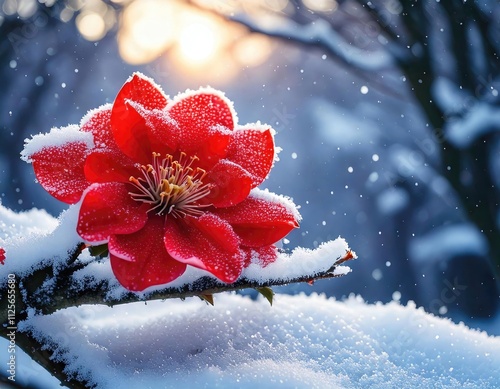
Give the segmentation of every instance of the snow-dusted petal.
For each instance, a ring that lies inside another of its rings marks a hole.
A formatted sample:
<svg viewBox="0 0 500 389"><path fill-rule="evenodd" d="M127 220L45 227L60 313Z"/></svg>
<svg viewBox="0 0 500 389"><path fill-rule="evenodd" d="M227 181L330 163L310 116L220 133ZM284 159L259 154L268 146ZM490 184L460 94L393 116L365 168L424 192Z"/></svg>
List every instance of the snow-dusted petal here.
<svg viewBox="0 0 500 389"><path fill-rule="evenodd" d="M163 110L147 110L143 107L137 104L133 104L135 109L145 118L151 150L157 153L164 154L173 154L178 149L179 139L179 129L177 124L169 115L167 111Z"/></svg>
<svg viewBox="0 0 500 389"><path fill-rule="evenodd" d="M134 105L129 100L119 104L115 103L113 107L111 118L111 125L116 143L120 150L126 155L135 161L144 164L148 163L152 152L150 145L148 136L149 132L148 127L144 118L136 109Z"/></svg>
<svg viewBox="0 0 500 389"><path fill-rule="evenodd" d="M111 128L111 116L112 104L106 104L96 109L89 111L83 118L80 123L81 131L91 133L93 136L94 144L96 148L117 148Z"/></svg>
<svg viewBox="0 0 500 389"><path fill-rule="evenodd" d="M222 126L230 130L234 128L234 121L232 105L230 101L220 92L209 88L205 88L198 91L185 93L180 95L175 98L171 106L167 108L171 116L179 125L181 133L179 146L182 151L189 152L198 150L207 140L211 128Z"/></svg>
<svg viewBox="0 0 500 389"><path fill-rule="evenodd" d="M197 150L193 151L193 154L199 158L199 166L205 170L209 170L222 159L226 157L228 145L229 144L232 131L228 130L220 126L218 127L214 127L209 130L206 140L200 146Z"/></svg>
<svg viewBox="0 0 500 389"><path fill-rule="evenodd" d="M275 262L278 257L277 247L273 245L266 246L253 248L246 247L242 247L242 249L245 254L245 258L244 267L248 267L252 263L257 263L260 267L264 268L271 263Z"/></svg>
<svg viewBox="0 0 500 389"><path fill-rule="evenodd" d="M115 99L115 109L118 102L119 105L123 104L125 100L131 100L139 103L144 107L149 110L165 108L168 102L168 97L163 92L160 86L155 83L154 80L139 72L135 72L125 83Z"/></svg>
<svg viewBox="0 0 500 389"><path fill-rule="evenodd" d="M90 186L84 196L80 211L77 227L77 231L80 236L87 241L96 243L107 241L110 235L121 234L130 234L139 230L144 226L147 220L147 215L146 211L141 204L131 199L125 184L117 183L98 183Z"/></svg>
<svg viewBox="0 0 500 389"><path fill-rule="evenodd" d="M227 158L233 162L241 166L245 169L252 175L253 183L253 187L259 185L267 176L272 166L275 156L275 150L272 129L265 127L259 128L259 126L255 125L256 128L246 128L234 131L232 134L231 140L228 147Z"/></svg>
<svg viewBox="0 0 500 389"><path fill-rule="evenodd" d="M84 168L85 176L88 181L93 183L102 182L117 182L128 183L130 176L137 175L138 170L133 161L118 150L116 149L95 149L86 157Z"/></svg>
<svg viewBox="0 0 500 389"><path fill-rule="evenodd" d="M137 109L138 106L142 107L147 110L162 109L167 105L167 98L154 82L139 73L135 73L124 85L116 97L112 110L111 117L111 126L115 141L120 150L128 156L138 162L144 163L148 163L152 153L149 140L149 131L145 119Z"/></svg>
<svg viewBox="0 0 500 389"><path fill-rule="evenodd" d="M58 128L56 127L52 128L49 133L41 134L37 134L31 137L31 139L25 139L25 143L24 148L21 153L21 159L29 163L32 163L32 156L37 153L43 151L43 149L53 147L62 147L70 144L81 143L85 143L88 149L94 148L93 135L90 133L80 131L79 125L70 125Z"/></svg>
<svg viewBox="0 0 500 389"><path fill-rule="evenodd" d="M144 227L135 233L124 235L111 235L108 244L112 270L119 282L126 288L133 291L141 291L151 286L165 284L177 278L184 273L187 265L172 258L167 252L163 243L164 229L164 218L155 215L149 218Z"/></svg>
<svg viewBox="0 0 500 389"><path fill-rule="evenodd" d="M228 207L237 204L245 199L249 194L252 187L252 178L248 172L238 165L227 160L220 160L207 174L206 183L212 186L210 194L202 200L212 204L216 207Z"/></svg>
<svg viewBox="0 0 500 389"><path fill-rule="evenodd" d="M243 245L251 247L259 247L272 244L283 238L293 229L299 226L295 216L289 209L279 202L273 202L262 199L252 197L248 197L246 200L232 207L217 209L213 212L228 222L233 228L236 233L242 240Z"/></svg>
<svg viewBox="0 0 500 389"><path fill-rule="evenodd" d="M240 241L228 223L213 214L207 213L198 218L187 217L177 222L170 222L166 223L164 242L168 253L177 260L201 269L206 270L224 282L233 283L239 276L243 268L244 254L239 248Z"/></svg>
<svg viewBox="0 0 500 389"><path fill-rule="evenodd" d="M44 189L57 199L68 204L73 204L79 201L84 191L90 185L85 178L83 165L88 148L86 142L74 142L56 146L46 147L39 151L31 155L35 176Z"/></svg>

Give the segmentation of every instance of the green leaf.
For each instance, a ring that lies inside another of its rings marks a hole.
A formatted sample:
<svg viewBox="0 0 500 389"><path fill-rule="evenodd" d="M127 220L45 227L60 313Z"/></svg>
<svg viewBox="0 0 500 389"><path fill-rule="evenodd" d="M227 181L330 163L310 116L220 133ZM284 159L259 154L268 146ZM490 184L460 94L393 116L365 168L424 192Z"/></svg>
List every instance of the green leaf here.
<svg viewBox="0 0 500 389"><path fill-rule="evenodd" d="M213 294L207 294L203 295L199 295L200 299L204 300L205 301L211 305L214 306Z"/></svg>
<svg viewBox="0 0 500 389"><path fill-rule="evenodd" d="M258 287L254 289L256 290L268 300L271 306L272 306L273 302L273 298L274 294L273 290L269 287Z"/></svg>
<svg viewBox="0 0 500 389"><path fill-rule="evenodd" d="M95 257L104 258L108 256L109 254L108 248L108 244L106 243L101 245L95 246L90 246L89 249L90 254Z"/></svg>

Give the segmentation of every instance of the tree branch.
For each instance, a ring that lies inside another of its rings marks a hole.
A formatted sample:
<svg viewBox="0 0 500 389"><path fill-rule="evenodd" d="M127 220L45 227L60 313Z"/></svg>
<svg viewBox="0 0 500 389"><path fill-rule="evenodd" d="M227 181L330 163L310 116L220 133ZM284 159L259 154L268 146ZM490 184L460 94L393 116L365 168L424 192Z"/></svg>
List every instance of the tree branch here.
<svg viewBox="0 0 500 389"><path fill-rule="evenodd" d="M37 306L41 313L50 314L60 309L87 304L100 304L110 306L142 301L160 300L208 295L229 291L234 291L243 289L279 286L293 283L312 282L316 280L340 277L345 274L336 272L338 266L347 261L356 258L354 253L349 250L344 256L336 259L328 270L300 276L288 279L268 279L264 281L251 280L244 277L231 284L227 284L207 276L202 277L193 282L187 283L179 287L170 287L147 293L140 293L129 292L117 298L108 296L110 285L108 281L102 281L93 287L83 290L74 287L71 277L65 278L65 282L57 286L52 292L50 299Z"/></svg>
<svg viewBox="0 0 500 389"><path fill-rule="evenodd" d="M381 50L371 52L357 47L346 41L344 37L336 31L326 19L319 17L305 24L298 23L290 18L276 16L277 23L260 23L255 19L244 14L231 15L220 13L216 9L201 5L193 0L185 0L185 3L197 9L211 14L223 19L240 25L247 28L251 32L282 40L286 42L301 45L309 48L314 47L322 49L330 58L346 68L361 79L369 82L381 92L398 99L403 98L400 92L378 81L373 74L396 67L395 59L404 55L406 51L392 40Z"/></svg>
<svg viewBox="0 0 500 389"><path fill-rule="evenodd" d="M245 15L238 15L230 18L230 20L245 26L252 32L259 33L312 47L319 47L348 65L356 68L360 70L372 72L377 71L386 70L394 66L393 58L386 51L378 51L371 53L360 49L347 43L341 35L332 28L328 22L320 18L306 25L301 25L290 20L280 20L280 22L272 25L265 25Z"/></svg>

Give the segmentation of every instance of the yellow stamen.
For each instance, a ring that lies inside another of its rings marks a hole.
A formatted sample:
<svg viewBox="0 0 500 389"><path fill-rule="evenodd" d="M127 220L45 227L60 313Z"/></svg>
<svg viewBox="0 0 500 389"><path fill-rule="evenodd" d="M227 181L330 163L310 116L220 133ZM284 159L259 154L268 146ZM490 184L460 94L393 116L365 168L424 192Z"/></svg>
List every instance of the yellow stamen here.
<svg viewBox="0 0 500 389"><path fill-rule="evenodd" d="M136 201L146 203L151 205L150 211L166 216L170 214L175 217L194 216L201 216L204 212L204 208L211 204L200 204L199 201L210 193L211 186L203 183L207 171L192 165L200 159L196 156L192 156L188 159L186 153L181 152L178 160L174 160L170 154L161 159L161 154L152 152L152 164L139 166L141 176L137 178L132 176L128 179L135 189L128 194Z"/></svg>

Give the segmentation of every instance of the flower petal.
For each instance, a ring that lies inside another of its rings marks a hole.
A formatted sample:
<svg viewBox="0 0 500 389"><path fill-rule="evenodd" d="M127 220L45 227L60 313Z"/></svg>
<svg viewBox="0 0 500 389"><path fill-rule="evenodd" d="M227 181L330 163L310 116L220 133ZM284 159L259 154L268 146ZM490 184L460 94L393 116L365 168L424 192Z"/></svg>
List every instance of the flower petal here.
<svg viewBox="0 0 500 389"><path fill-rule="evenodd" d="M214 127L222 126L232 131L234 127L234 116L231 102L219 92L211 89L204 89L199 91L180 95L175 99L173 105L168 109L171 116L178 123L181 132L180 137L180 150L188 153L198 150L208 138L210 133L210 129Z"/></svg>
<svg viewBox="0 0 500 389"><path fill-rule="evenodd" d="M248 267L252 263L258 263L260 267L265 267L277 259L278 254L276 246L272 245L267 246L252 248L246 247L242 247L242 249L245 254L245 259L244 268Z"/></svg>
<svg viewBox="0 0 500 389"><path fill-rule="evenodd" d="M3 265L6 258L5 255L5 251L4 249L0 247L0 264Z"/></svg>
<svg viewBox="0 0 500 389"><path fill-rule="evenodd" d="M205 183L210 184L212 188L209 195L202 199L203 202L211 204L217 207L228 207L237 204L245 199L249 194L252 187L252 178L249 173L238 165L232 162L222 159L207 173L207 178Z"/></svg>
<svg viewBox="0 0 500 389"><path fill-rule="evenodd" d="M283 205L278 202L273 202L259 198L249 197L233 207L216 209L212 212L225 220L233 227L234 231L242 240L242 245L252 247L260 247L273 244L284 237L293 229L298 227L298 223L293 213Z"/></svg>
<svg viewBox="0 0 500 389"><path fill-rule="evenodd" d="M162 110L154 110L150 111L145 111L143 115L145 118L148 125L150 142L151 142L151 149L155 152L162 154L172 154L178 149L179 137L179 130L176 122L170 117L166 111Z"/></svg>
<svg viewBox="0 0 500 389"><path fill-rule="evenodd" d="M148 163L151 157L151 150L149 142L149 131L144 118L136 109L138 103L147 110L160 109L165 108L168 100L159 87L151 80L139 73L135 73L124 85L116 97L112 110L111 117L111 126L115 141L120 150L135 161L143 163Z"/></svg>
<svg viewBox="0 0 500 389"><path fill-rule="evenodd" d="M154 109L161 109L165 108L168 102L168 98L162 91L160 86L156 84L153 80L138 72L136 72L124 83L115 100L115 104L123 104L125 100L131 100L139 103L147 109L151 110Z"/></svg>
<svg viewBox="0 0 500 389"><path fill-rule="evenodd" d="M140 204L132 199L129 194L125 184L117 183L97 183L90 186L84 196L79 215L77 226L77 232L84 240L95 243L107 241L110 235L121 234L130 234L139 230L144 226L148 218L146 211Z"/></svg>
<svg viewBox="0 0 500 389"><path fill-rule="evenodd" d="M151 157L152 150L151 150L148 136L149 132L145 119L128 100L119 104L116 101L113 107L111 118L111 125L115 140L117 145L122 152L133 160L144 164L148 163Z"/></svg>
<svg viewBox="0 0 500 389"><path fill-rule="evenodd" d="M138 171L133 161L116 149L95 149L87 157L84 167L85 176L88 181L94 183L117 182L128 183L131 176L137 175Z"/></svg>
<svg viewBox="0 0 500 389"><path fill-rule="evenodd" d="M163 240L164 232L164 217L152 216L148 220L144 227L135 233L124 235L114 235L110 236L108 247L110 254L110 259L113 272L121 285L132 291L141 291L151 286L164 284L174 280L183 274L186 268L186 264L177 261L170 256L166 250Z"/></svg>
<svg viewBox="0 0 500 389"><path fill-rule="evenodd" d="M111 118L112 106L110 103L99 108L89 111L82 120L80 126L82 131L92 133L94 142L96 148L110 148L114 149L117 148L111 128Z"/></svg>
<svg viewBox="0 0 500 389"><path fill-rule="evenodd" d="M252 188L257 186L265 180L272 166L275 156L274 141L271 128L259 129L244 128L233 132L228 148L227 159L239 165L245 169L251 174L253 181Z"/></svg>
<svg viewBox="0 0 500 389"><path fill-rule="evenodd" d="M159 110L157 109L149 110L140 104L132 101L127 102L144 120L144 124L143 128L146 136L149 142L151 151L162 154L173 154L178 149L179 135L179 131L177 123L170 116L166 110Z"/></svg>
<svg viewBox="0 0 500 389"><path fill-rule="evenodd" d="M167 222L164 240L166 249L172 257L181 262L206 270L224 282L230 283L235 281L241 273L243 266L244 254L239 248L239 239L227 222L210 213L207 213L198 218L187 217L178 221Z"/></svg>
<svg viewBox="0 0 500 389"><path fill-rule="evenodd" d="M73 142L58 146L54 146L46 147L31 156L35 174L38 181L47 192L57 199L68 204L73 204L79 201L84 191L90 185L85 178L84 171L84 163L88 145L84 142Z"/></svg>

